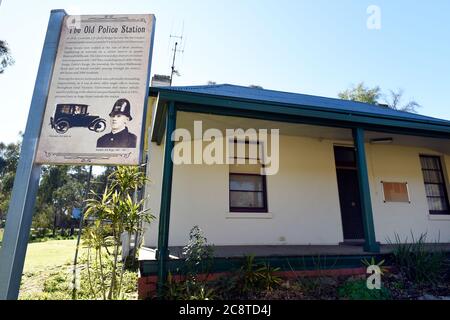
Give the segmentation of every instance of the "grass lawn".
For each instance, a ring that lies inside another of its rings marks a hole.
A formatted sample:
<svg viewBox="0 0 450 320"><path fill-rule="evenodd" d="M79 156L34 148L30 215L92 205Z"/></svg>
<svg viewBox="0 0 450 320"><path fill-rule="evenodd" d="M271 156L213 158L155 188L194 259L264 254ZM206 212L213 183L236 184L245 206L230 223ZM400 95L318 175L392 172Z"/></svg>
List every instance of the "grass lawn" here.
<svg viewBox="0 0 450 320"><path fill-rule="evenodd" d="M28 246L24 269L24 273L32 273L49 269L50 268L58 267L72 263L74 257L76 246L76 240L54 240L44 242L30 243Z"/></svg>
<svg viewBox="0 0 450 320"><path fill-rule="evenodd" d="M44 282L49 276L62 270L67 270L68 274L70 272L76 247L76 240L53 240L44 242L30 243L28 246L25 262L21 286L19 298L37 293L42 292Z"/></svg>
<svg viewBox="0 0 450 320"><path fill-rule="evenodd" d="M28 247L19 295L19 299L29 299L33 300L38 299L70 299L71 293L70 284L72 277L73 260L76 247L76 239L71 240L52 240L41 242L30 243ZM124 283L128 290L124 293L126 299L137 299L137 272L133 271L129 271L124 277ZM87 250L80 246L79 258ZM79 263L79 267L85 268L85 265Z"/></svg>

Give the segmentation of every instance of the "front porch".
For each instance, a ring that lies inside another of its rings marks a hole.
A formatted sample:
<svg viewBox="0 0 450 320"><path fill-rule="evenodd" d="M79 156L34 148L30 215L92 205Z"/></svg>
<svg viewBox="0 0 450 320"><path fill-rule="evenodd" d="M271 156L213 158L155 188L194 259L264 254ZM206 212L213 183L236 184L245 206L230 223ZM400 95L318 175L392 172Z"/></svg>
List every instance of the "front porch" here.
<svg viewBox="0 0 450 320"><path fill-rule="evenodd" d="M214 260L211 273L229 272L237 269L243 264L245 256L254 255L255 261L268 263L275 268L280 268L280 272L306 272L302 274L312 275L322 271L332 270L339 275L339 271L364 273L362 260L366 259L370 261L373 256L377 261L386 260L386 265L390 264L395 246L394 244L380 244L380 253L374 254L365 252L362 246L342 244L340 245L318 245L242 246L214 246ZM158 263L156 256L156 248L143 247L139 253L140 272L142 277L156 276ZM172 274L176 274L183 269L183 247L169 247L170 257L168 261L168 269ZM450 259L450 243L440 243L438 244L426 244L425 249L445 251Z"/></svg>

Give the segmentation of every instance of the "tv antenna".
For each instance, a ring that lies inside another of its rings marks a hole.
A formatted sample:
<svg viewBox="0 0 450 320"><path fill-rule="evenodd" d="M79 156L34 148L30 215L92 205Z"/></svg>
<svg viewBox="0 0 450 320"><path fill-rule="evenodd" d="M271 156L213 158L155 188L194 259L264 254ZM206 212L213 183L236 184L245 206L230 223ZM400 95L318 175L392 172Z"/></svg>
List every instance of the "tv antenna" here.
<svg viewBox="0 0 450 320"><path fill-rule="evenodd" d="M170 86L172 86L173 78L174 75L180 76L180 73L175 69L175 65L177 53L184 53L183 35L184 31L184 22L183 24L182 35L180 36L170 34L170 39L174 38L175 39L176 39L173 50L173 56L171 70L170 82ZM177 47L183 45L183 49L180 49Z"/></svg>

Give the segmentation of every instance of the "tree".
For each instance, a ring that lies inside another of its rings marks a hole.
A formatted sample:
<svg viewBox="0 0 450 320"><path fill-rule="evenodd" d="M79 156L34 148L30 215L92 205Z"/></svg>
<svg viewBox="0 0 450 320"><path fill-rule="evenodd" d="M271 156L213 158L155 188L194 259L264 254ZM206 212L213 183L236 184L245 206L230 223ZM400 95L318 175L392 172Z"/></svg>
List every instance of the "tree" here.
<svg viewBox="0 0 450 320"><path fill-rule="evenodd" d="M409 101L407 104L402 105L401 102L404 92L401 88L396 91L390 90L388 96L382 93L381 89L378 86L371 88L366 87L363 82L362 82L357 85L353 87L342 92L338 93L339 98L346 100L356 101L366 103L387 107L396 110L408 112L417 112L417 108L422 106L414 100ZM386 103L384 104L379 102L382 100Z"/></svg>
<svg viewBox="0 0 450 320"><path fill-rule="evenodd" d="M72 208L81 208L83 200L83 185L84 184L72 177L69 177L64 185L60 187L53 192L53 199L55 215L54 224L54 233L55 235L57 223L56 225L56 217L59 216L59 225L63 227L63 229L71 223L72 219Z"/></svg>
<svg viewBox="0 0 450 320"><path fill-rule="evenodd" d="M5 41L1 40L0 41L0 74L2 74L7 67L13 65L15 61L14 60L12 56L8 45Z"/></svg>
<svg viewBox="0 0 450 320"><path fill-rule="evenodd" d="M53 210L53 236L55 236L56 232L58 217L60 212L58 205L60 200L56 198L57 196L56 191L61 188L67 183L70 178L69 171L70 166L44 166L42 172L40 184L38 192L38 196L36 209L36 213L43 209L46 205L50 205Z"/></svg>
<svg viewBox="0 0 450 320"><path fill-rule="evenodd" d="M342 92L338 93L339 98L341 99L362 102L372 104L378 104L378 101L382 95L380 87L376 87L372 88L365 87L364 82L361 82L355 86Z"/></svg>
<svg viewBox="0 0 450 320"><path fill-rule="evenodd" d="M52 227L54 215L53 217L53 208L49 205L44 204L46 205L41 206L39 210L35 214L33 218L32 225L36 232L38 237L45 237L47 234L47 230Z"/></svg>
<svg viewBox="0 0 450 320"><path fill-rule="evenodd" d="M6 219L6 214L8 210L11 193L13 188L14 180L20 154L21 140L17 142L8 144L0 143L0 227L2 224L2 220Z"/></svg>
<svg viewBox="0 0 450 320"><path fill-rule="evenodd" d="M402 106L401 101L403 97L404 91L401 89L396 90L398 91L389 90L389 95L388 97L384 97L384 99L389 107L395 110L417 113L417 108L420 108L421 106L420 104L413 100L412 100Z"/></svg>

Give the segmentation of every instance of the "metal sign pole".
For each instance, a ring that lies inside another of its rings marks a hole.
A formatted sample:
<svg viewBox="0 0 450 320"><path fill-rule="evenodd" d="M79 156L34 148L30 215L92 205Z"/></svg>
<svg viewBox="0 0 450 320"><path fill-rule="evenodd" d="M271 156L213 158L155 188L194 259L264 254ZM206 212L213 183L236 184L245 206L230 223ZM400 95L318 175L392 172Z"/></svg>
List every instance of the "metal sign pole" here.
<svg viewBox="0 0 450 320"><path fill-rule="evenodd" d="M87 202L89 195L91 183L92 175L92 170L93 166L91 164L89 168L89 173L83 201L84 202L82 210L80 216L79 226L77 239L76 248L73 266L73 280L72 285L73 283L72 292L72 299L76 301L77 286L77 282L76 278L77 274L77 266L79 249L83 226L84 220L84 214L86 210L87 206Z"/></svg>
<svg viewBox="0 0 450 320"><path fill-rule="evenodd" d="M41 167L34 163L39 136L47 99L54 63L56 56L63 20L66 15L65 10L52 10L50 16L47 32L42 53L24 136L22 143L20 157L17 169L10 203L2 246L0 253L0 300L10 300L17 299L19 291L33 213L40 176Z"/></svg>

